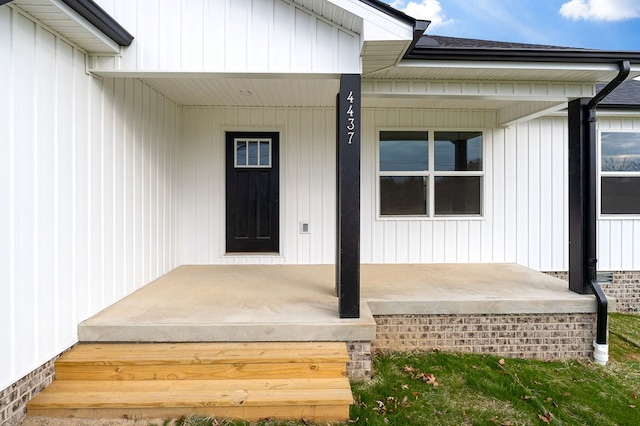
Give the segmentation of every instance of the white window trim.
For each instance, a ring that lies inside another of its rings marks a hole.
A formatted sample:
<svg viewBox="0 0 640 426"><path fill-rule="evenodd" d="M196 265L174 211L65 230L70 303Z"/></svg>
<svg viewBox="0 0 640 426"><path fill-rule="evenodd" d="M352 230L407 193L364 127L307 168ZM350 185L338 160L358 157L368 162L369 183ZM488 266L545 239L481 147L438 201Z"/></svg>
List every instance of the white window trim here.
<svg viewBox="0 0 640 426"><path fill-rule="evenodd" d="M602 133L640 133L640 130L636 129L603 129L598 129L597 136L597 180L596 185L597 191L596 198L598 219L607 220L638 220L640 217L640 213L636 214L608 214L602 213L602 200L601 193L602 177L640 177L640 172L602 172Z"/></svg>
<svg viewBox="0 0 640 426"><path fill-rule="evenodd" d="M375 129L375 151L374 155L375 167L375 204L377 221L400 221L404 220L419 221L484 221L486 218L485 214L486 210L485 200L486 188L486 156L487 150L486 145L487 137L486 128L452 128L435 126L433 127L381 127ZM429 133L428 148L428 171L398 171L380 172L380 133L385 131L424 131ZM475 132L482 132L482 141L483 171L435 171L435 142L434 137L436 132L448 132L446 131ZM428 178L428 207L427 215L381 215L380 196L380 178L385 176L424 176ZM435 216L435 179L439 176L481 176L480 215L445 215Z"/></svg>

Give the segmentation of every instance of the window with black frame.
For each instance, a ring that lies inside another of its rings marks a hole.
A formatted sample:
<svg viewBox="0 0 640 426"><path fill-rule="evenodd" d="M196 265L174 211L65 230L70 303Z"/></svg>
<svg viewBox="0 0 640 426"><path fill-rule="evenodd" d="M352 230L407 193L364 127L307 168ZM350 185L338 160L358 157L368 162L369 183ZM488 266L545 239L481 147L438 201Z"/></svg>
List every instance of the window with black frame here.
<svg viewBox="0 0 640 426"><path fill-rule="evenodd" d="M450 216L482 216L483 168L483 139L481 131L428 131L394 130L380 132L379 147L379 206L380 216L414 216L427 217Z"/></svg>
<svg viewBox="0 0 640 426"><path fill-rule="evenodd" d="M601 166L600 170L601 188L601 215L633 215L640 214L640 132L618 131L601 131Z"/></svg>

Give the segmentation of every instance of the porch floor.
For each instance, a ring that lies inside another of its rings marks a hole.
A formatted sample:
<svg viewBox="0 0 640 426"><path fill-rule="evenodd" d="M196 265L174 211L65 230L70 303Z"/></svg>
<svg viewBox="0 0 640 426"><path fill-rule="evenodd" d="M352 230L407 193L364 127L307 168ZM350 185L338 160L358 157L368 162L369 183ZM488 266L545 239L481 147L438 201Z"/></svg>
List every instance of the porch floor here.
<svg viewBox="0 0 640 426"><path fill-rule="evenodd" d="M570 292L566 282L515 264L387 264L383 265L361 265L361 319L340 319L338 315L338 301L334 294L334 265L221 265L181 266L87 320L79 326L79 341L128 342L249 341L369 341L375 339L376 325L373 315L411 314L460 314L563 313L596 312L595 297Z"/></svg>

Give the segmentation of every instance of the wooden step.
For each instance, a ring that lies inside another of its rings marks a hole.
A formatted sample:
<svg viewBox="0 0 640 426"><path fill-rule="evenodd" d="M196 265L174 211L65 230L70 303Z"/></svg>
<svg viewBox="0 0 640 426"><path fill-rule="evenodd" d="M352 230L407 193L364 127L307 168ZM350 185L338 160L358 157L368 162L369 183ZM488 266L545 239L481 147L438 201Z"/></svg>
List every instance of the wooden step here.
<svg viewBox="0 0 640 426"><path fill-rule="evenodd" d="M341 342L259 342L255 343L169 343L97 344L81 343L58 359L56 364L75 363L84 363L88 365L100 365L114 362L118 362L124 365L129 364L143 365L148 364L204 364L241 362L245 363L256 362L267 362L271 361L296 363L301 362L348 362L348 356L345 343Z"/></svg>
<svg viewBox="0 0 640 426"><path fill-rule="evenodd" d="M58 417L127 417L131 418L158 417L180 417L191 413L217 417L256 420L267 418L325 421L348 420L349 407L353 402L350 385L345 373L348 356L345 343L278 343L259 343L97 344L79 344L56 361L56 381L27 404L28 414Z"/></svg>
<svg viewBox="0 0 640 426"><path fill-rule="evenodd" d="M56 361L56 377L60 380L182 380L228 378L288 377L293 378L316 377L341 377L346 375L346 363L348 359L344 343L329 342L300 344L266 342L258 344L203 343L167 344L81 344Z"/></svg>

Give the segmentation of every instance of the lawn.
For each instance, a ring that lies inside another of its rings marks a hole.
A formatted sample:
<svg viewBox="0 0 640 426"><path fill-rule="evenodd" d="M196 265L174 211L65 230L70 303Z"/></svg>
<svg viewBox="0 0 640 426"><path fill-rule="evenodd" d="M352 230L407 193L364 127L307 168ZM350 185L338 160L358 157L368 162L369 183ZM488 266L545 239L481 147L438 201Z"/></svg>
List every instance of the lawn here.
<svg viewBox="0 0 640 426"><path fill-rule="evenodd" d="M585 425L640 425L640 407L636 396L640 393L640 316L613 314L610 318L610 363L604 367L587 360L548 362L502 358L494 356L448 354L435 352L419 354L391 354L374 357L376 375L370 382L353 385L356 404L352 407L351 418L354 424L383 425L518 425L548 424Z"/></svg>

